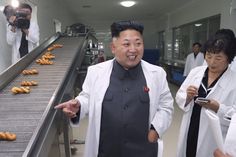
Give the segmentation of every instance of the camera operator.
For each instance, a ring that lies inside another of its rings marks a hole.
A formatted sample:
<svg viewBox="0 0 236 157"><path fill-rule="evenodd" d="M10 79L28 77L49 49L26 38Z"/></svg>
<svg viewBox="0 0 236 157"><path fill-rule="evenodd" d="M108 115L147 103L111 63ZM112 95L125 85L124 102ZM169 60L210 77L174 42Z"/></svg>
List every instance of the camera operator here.
<svg viewBox="0 0 236 157"><path fill-rule="evenodd" d="M5 6L4 11L4 13L8 22L7 31L7 43L12 46L12 64L16 63L19 59L27 54L34 48L38 45L39 41L39 28L36 22L32 21L31 19L32 9L30 5L25 3L21 3L18 8L15 9L10 6Z"/></svg>

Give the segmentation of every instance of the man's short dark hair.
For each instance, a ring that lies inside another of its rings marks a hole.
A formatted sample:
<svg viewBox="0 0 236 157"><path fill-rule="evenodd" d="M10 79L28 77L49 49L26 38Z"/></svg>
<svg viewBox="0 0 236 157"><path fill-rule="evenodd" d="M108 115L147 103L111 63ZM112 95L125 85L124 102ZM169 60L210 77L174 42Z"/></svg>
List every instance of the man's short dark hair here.
<svg viewBox="0 0 236 157"><path fill-rule="evenodd" d="M119 37L120 33L121 32L129 29L138 31L142 36L144 28L142 24L136 21L133 21L129 20L127 21L122 21L114 22L111 26L111 33L112 37Z"/></svg>
<svg viewBox="0 0 236 157"><path fill-rule="evenodd" d="M18 6L19 9L24 8L29 9L31 12L32 14L32 8L29 4L25 3L20 3L19 8Z"/></svg>
<svg viewBox="0 0 236 157"><path fill-rule="evenodd" d="M197 45L200 47L203 46L198 42L196 42L192 44L193 48L196 44Z"/></svg>

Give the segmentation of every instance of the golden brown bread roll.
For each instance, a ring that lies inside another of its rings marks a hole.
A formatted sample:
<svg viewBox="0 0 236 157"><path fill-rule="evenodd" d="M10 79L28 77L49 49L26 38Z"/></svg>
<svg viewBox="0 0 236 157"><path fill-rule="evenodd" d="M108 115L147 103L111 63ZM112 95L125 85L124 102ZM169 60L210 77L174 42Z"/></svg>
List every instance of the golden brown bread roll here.
<svg viewBox="0 0 236 157"><path fill-rule="evenodd" d="M21 86L37 86L39 84L35 81L22 81L21 84Z"/></svg>
<svg viewBox="0 0 236 157"><path fill-rule="evenodd" d="M56 48L62 48L64 46L61 44L53 44L53 47Z"/></svg>
<svg viewBox="0 0 236 157"><path fill-rule="evenodd" d="M55 55L54 55L49 51L45 53L42 57L42 59L48 59L48 60L56 58L55 57Z"/></svg>
<svg viewBox="0 0 236 157"><path fill-rule="evenodd" d="M48 48L46 49L49 51L51 51L57 48L62 48L64 46L60 44L54 44Z"/></svg>
<svg viewBox="0 0 236 157"><path fill-rule="evenodd" d="M24 70L23 69L22 74L27 75L31 75L38 74L38 71L35 69L27 69L29 70Z"/></svg>
<svg viewBox="0 0 236 157"><path fill-rule="evenodd" d="M13 94L14 94L27 93L25 94L30 93L30 88L28 87L13 87L11 90Z"/></svg>
<svg viewBox="0 0 236 157"><path fill-rule="evenodd" d="M51 47L47 48L47 51L51 51L55 49L52 45Z"/></svg>
<svg viewBox="0 0 236 157"><path fill-rule="evenodd" d="M11 141L16 140L16 134L8 132L0 132L0 140L6 140Z"/></svg>
<svg viewBox="0 0 236 157"><path fill-rule="evenodd" d="M53 63L54 62L47 59L37 59L36 62L37 63L41 65L52 65Z"/></svg>

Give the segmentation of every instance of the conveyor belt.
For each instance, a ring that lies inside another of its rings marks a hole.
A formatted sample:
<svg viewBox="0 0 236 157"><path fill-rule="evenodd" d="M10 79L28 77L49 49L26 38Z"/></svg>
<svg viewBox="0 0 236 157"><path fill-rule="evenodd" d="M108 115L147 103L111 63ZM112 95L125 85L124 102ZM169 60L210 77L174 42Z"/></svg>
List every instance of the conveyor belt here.
<svg viewBox="0 0 236 157"><path fill-rule="evenodd" d="M0 157L19 157L23 155L26 149L30 151L32 145L37 138L38 132L41 128L40 128L43 122L44 124L45 118L50 110L53 110L52 103L56 91L61 85L71 67L72 63L77 55L78 51L82 51L81 48L84 42L84 37L61 37L54 43L58 44L62 44L64 46L62 48L58 48L52 51L53 54L55 54L54 65L37 65L34 60L26 69L35 68L40 72L36 75L26 75L20 74L13 80L2 90L0 92L0 131L8 131L16 134L17 136L16 141L0 141ZM14 86L20 86L20 82L23 80L34 80L38 82L38 86L31 87L31 92L28 94L19 94L15 95L11 93L11 88Z"/></svg>

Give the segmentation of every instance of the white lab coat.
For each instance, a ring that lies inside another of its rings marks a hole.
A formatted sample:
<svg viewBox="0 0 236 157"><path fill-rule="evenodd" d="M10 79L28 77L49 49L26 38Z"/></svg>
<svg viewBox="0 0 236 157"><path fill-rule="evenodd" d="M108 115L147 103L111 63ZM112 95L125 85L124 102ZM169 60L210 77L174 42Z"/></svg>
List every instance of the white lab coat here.
<svg viewBox="0 0 236 157"><path fill-rule="evenodd" d="M89 112L89 121L86 139L84 157L97 157L98 151L99 141L100 135L101 113L103 99L106 91L109 85L111 72L113 65L113 60L111 60L89 67L87 75L83 85L83 91L76 98L81 104L81 108L80 119L84 117ZM149 125L153 125L161 138L163 134L170 125L172 120L173 108L173 99L170 92L166 79L166 75L165 71L161 68L157 66L152 65L144 61L141 61L141 65L146 79L147 85L149 89L150 105L150 110ZM161 146L159 151L162 151Z"/></svg>
<svg viewBox="0 0 236 157"><path fill-rule="evenodd" d="M12 64L15 64L20 58L19 48L21 43L21 41L22 33L20 29L16 29L16 32L12 32L11 30L11 26L7 26L7 43L12 46ZM29 52L33 50L37 45L38 47L39 41L39 28L37 24L31 20L29 29L29 33L27 37L26 35L26 40L28 40L28 48Z"/></svg>
<svg viewBox="0 0 236 157"><path fill-rule="evenodd" d="M180 129L177 152L177 157L186 157L186 147L187 135L193 107L193 99L186 107L185 104L187 95L186 90L189 85L193 85L199 87L203 77L205 71L208 66L200 66L193 69L189 74L177 92L176 97L176 101L178 105L184 112ZM227 111L229 111L236 102L236 85L234 82L236 79L236 73L231 70L231 68L228 68L218 81L206 98L211 98L217 100L220 105L217 115L218 115L220 120L222 132L223 134L223 138L225 138L229 124L230 123L223 118ZM213 157L213 152L216 148L216 144L213 137L209 124L206 113L204 112L205 108L202 108L200 119L199 132L197 148L196 157Z"/></svg>
<svg viewBox="0 0 236 157"><path fill-rule="evenodd" d="M187 57L185 64L185 66L183 76L187 76L192 69L198 66L199 66L203 65L204 59L204 54L200 52L199 52L197 56L196 55L196 60L194 57L194 53L190 53Z"/></svg>
<svg viewBox="0 0 236 157"><path fill-rule="evenodd" d="M234 113L234 114L231 118L230 126L229 127L226 137L224 147L225 152L232 156L232 157L236 157L236 139L235 135L236 129L236 113Z"/></svg>

